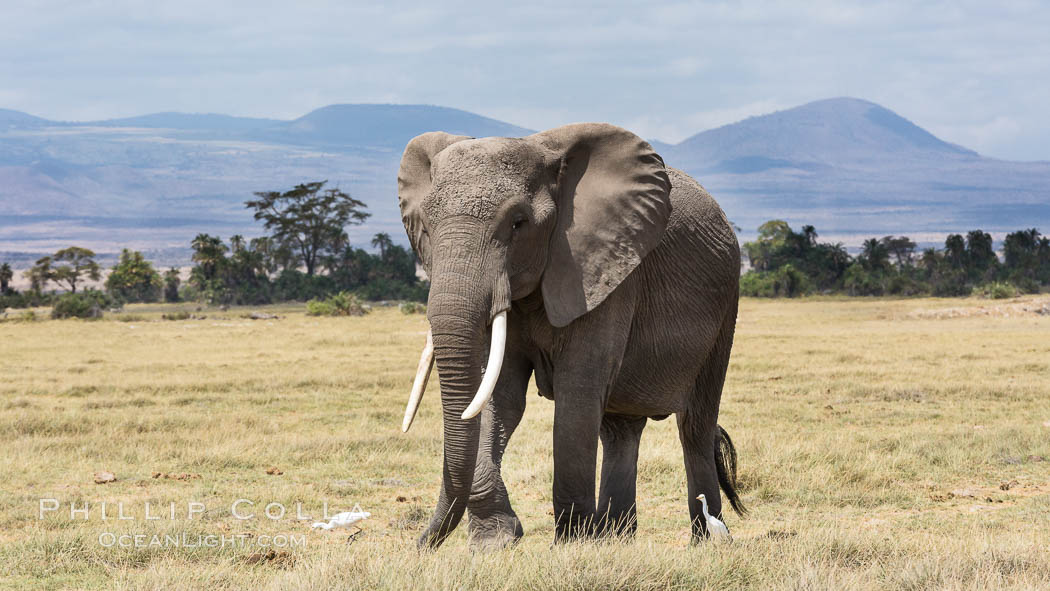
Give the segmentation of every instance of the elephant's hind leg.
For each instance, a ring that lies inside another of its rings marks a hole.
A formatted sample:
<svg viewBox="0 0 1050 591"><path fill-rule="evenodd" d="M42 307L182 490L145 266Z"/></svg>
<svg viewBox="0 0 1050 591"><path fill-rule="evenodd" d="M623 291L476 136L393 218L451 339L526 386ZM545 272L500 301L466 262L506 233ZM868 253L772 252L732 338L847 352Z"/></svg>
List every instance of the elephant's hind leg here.
<svg viewBox="0 0 1050 591"><path fill-rule="evenodd" d="M603 456L598 507L598 532L603 534L630 535L635 532L637 525L636 502L636 486L638 451L641 434L647 421L646 417L638 417L610 414L605 414L600 427L600 438L603 450Z"/></svg>
<svg viewBox="0 0 1050 591"><path fill-rule="evenodd" d="M720 518L722 504L719 486L718 466L716 462L716 449L719 442L720 433L717 423L720 399L731 351L736 316L734 308L724 321L717 341L705 362L697 378L694 391L687 401L685 410L677 415L680 440L683 448L688 488L688 504L694 543L707 537L707 524L702 512L702 505L697 496L704 493L710 514Z"/></svg>

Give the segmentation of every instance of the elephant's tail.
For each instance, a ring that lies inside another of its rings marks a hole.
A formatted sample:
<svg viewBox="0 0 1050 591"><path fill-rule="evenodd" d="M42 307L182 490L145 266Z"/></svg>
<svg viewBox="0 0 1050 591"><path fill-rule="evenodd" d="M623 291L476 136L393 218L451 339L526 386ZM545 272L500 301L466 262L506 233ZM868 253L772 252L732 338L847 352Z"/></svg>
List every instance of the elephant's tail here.
<svg viewBox="0 0 1050 591"><path fill-rule="evenodd" d="M736 490L737 484L737 453L730 437L726 430L719 425L719 434L715 443L715 463L719 483L722 490L728 499L732 507L742 517L748 513Z"/></svg>

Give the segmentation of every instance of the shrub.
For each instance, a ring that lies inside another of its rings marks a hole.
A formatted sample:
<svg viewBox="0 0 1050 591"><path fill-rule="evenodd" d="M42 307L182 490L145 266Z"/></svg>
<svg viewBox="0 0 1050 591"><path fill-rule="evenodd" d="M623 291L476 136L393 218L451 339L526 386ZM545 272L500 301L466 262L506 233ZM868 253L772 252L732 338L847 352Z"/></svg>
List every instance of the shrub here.
<svg viewBox="0 0 1050 591"><path fill-rule="evenodd" d="M406 314L425 314L427 309L425 304L410 301L406 302L402 302L399 306L401 313Z"/></svg>
<svg viewBox="0 0 1050 591"><path fill-rule="evenodd" d="M361 298L371 301L390 300L403 300L419 302L426 302L429 292L429 282L418 282L414 284L410 284L393 279L382 277L375 277L355 290Z"/></svg>
<svg viewBox="0 0 1050 591"><path fill-rule="evenodd" d="M773 282L773 273L765 271L751 271L741 276L739 287L740 295L754 297L775 297Z"/></svg>
<svg viewBox="0 0 1050 591"><path fill-rule="evenodd" d="M774 271L750 271L740 279L740 294L745 296L760 297L798 297L810 292L813 285L807 276L790 264L786 264Z"/></svg>
<svg viewBox="0 0 1050 591"><path fill-rule="evenodd" d="M974 291L975 294L981 297L989 299L1007 299L1019 296L1019 290L1012 284L1005 282L991 282L978 287Z"/></svg>
<svg viewBox="0 0 1050 591"><path fill-rule="evenodd" d="M914 296L919 295L925 292L926 287L922 282L907 274L901 272L892 276L889 280L887 291L891 294L901 296Z"/></svg>
<svg viewBox="0 0 1050 591"><path fill-rule="evenodd" d="M114 305L114 300L101 291L90 290L78 293L70 293L60 296L54 304L50 315L54 319L74 318L97 319L102 318L104 310Z"/></svg>
<svg viewBox="0 0 1050 591"><path fill-rule="evenodd" d="M358 297L354 294L344 291L333 295L323 300L313 299L307 302L306 306L307 310L306 313L310 316L360 316L366 314L368 310L363 305Z"/></svg>
<svg viewBox="0 0 1050 591"><path fill-rule="evenodd" d="M40 319L39 318L34 310L26 310L16 315L10 312L0 310L0 322L34 322Z"/></svg>
<svg viewBox="0 0 1050 591"><path fill-rule="evenodd" d="M177 321L186 320L190 318L191 316L189 312L182 310L174 312L161 314L163 320Z"/></svg>
<svg viewBox="0 0 1050 591"><path fill-rule="evenodd" d="M178 291L178 300L181 301L193 302L202 300L202 296L200 290L195 285L186 283L181 286Z"/></svg>
<svg viewBox="0 0 1050 591"><path fill-rule="evenodd" d="M954 270L945 272L934 278L932 292L934 296L943 297L957 297L970 295L972 291L972 286L967 283L967 279L965 273L960 270Z"/></svg>
<svg viewBox="0 0 1050 591"><path fill-rule="evenodd" d="M108 292L121 299L128 302L153 302L159 299L162 285L161 278L150 262L146 260L141 252L124 249L121 254L119 261L113 268L106 280L105 285Z"/></svg>
<svg viewBox="0 0 1050 591"><path fill-rule="evenodd" d="M872 271L868 270L860 263L854 263L847 268L844 279L843 285L850 296L879 296L884 294L886 290L884 273L881 269Z"/></svg>
<svg viewBox="0 0 1050 591"><path fill-rule="evenodd" d="M289 269L282 272L275 282L274 288L276 299L284 301L290 300L307 301L313 299L323 298L336 291L336 286L334 281L331 277L320 275L311 276L296 270Z"/></svg>
<svg viewBox="0 0 1050 591"><path fill-rule="evenodd" d="M50 306L57 297L53 294L28 290L21 292L10 290L5 294L0 296L0 309L5 308L24 308Z"/></svg>
<svg viewBox="0 0 1050 591"><path fill-rule="evenodd" d="M306 315L311 316L336 316L334 308L331 304L326 301L313 299L306 302Z"/></svg>
<svg viewBox="0 0 1050 591"><path fill-rule="evenodd" d="M1011 284L1015 286L1020 293L1035 294L1040 293L1040 284L1032 278L1023 276L1016 273L1011 275L1009 279Z"/></svg>

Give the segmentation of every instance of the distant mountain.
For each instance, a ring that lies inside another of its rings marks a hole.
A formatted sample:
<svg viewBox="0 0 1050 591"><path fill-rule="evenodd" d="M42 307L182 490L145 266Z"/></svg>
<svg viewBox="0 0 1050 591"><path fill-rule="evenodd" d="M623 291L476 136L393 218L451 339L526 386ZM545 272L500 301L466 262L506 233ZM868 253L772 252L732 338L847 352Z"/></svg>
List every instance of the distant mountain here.
<svg viewBox="0 0 1050 591"><path fill-rule="evenodd" d="M916 232L940 233L978 228L1002 231L1037 225L1050 232L1050 162L1017 163L991 159L942 140L895 113L869 101L851 98L826 99L702 132L664 150L665 161L696 176L717 197L735 223L748 230L775 216L796 224L807 223L836 234L866 234Z"/></svg>
<svg viewBox="0 0 1050 591"><path fill-rule="evenodd" d="M240 132L275 126L285 122L280 120L272 119L237 117L219 114L189 114L174 112L165 112L134 117L99 121L83 124L110 127L129 127L154 128L180 130L204 130L216 132Z"/></svg>
<svg viewBox="0 0 1050 591"><path fill-rule="evenodd" d="M479 137L492 135L521 136L532 131L457 109L419 105L331 105L291 121L245 118L211 114L159 113L135 117L82 123L53 122L15 111L0 111L0 251L42 252L73 243L110 251L126 246L144 249L184 248L197 232L256 235L262 231L243 204L256 191L289 189L297 183L326 179L367 203L373 215L367 228L350 229L351 239L363 245L374 232L383 231L399 237L402 233L396 195L396 176L401 152L409 139L426 131L441 130Z"/></svg>
<svg viewBox="0 0 1050 591"><path fill-rule="evenodd" d="M927 160L955 159L959 157L977 157L976 153L943 141L889 110L865 100L846 98L817 101L795 108L749 119L696 134L670 149L675 157L697 163L712 172L752 173L775 168L815 169L842 166L869 166L889 160L918 157Z"/></svg>
<svg viewBox="0 0 1050 591"><path fill-rule="evenodd" d="M0 251L42 252L75 243L111 252L125 245L146 250L184 248L197 232L256 235L262 231L242 204L255 191L288 189L300 182L325 179L365 201L373 215L367 227L350 229L351 239L361 245L379 230L402 237L396 194L396 174L401 151L411 137L433 129L473 136L523 136L531 130L461 110L425 105L330 105L291 121L212 114L161 113L86 123L54 122L17 111L0 109ZM842 237L908 233L940 233L980 228L995 232L1035 226L1050 233L1050 162L1017 163L991 159L943 141L891 111L863 99L841 98L819 101L699 133L678 144L652 143L668 164L685 170L703 182L746 236L765 220L782 217L794 225L813 223L824 236Z"/></svg>
<svg viewBox="0 0 1050 591"><path fill-rule="evenodd" d="M0 109L0 130L5 128L39 126L51 123L47 120L18 111L7 109Z"/></svg>
<svg viewBox="0 0 1050 591"><path fill-rule="evenodd" d="M320 108L296 120L262 131L259 137L304 144L353 147L386 147L402 151L409 140L426 131L441 130L449 133L482 137L492 136L517 137L534 133L527 129L457 109L423 105L342 104Z"/></svg>

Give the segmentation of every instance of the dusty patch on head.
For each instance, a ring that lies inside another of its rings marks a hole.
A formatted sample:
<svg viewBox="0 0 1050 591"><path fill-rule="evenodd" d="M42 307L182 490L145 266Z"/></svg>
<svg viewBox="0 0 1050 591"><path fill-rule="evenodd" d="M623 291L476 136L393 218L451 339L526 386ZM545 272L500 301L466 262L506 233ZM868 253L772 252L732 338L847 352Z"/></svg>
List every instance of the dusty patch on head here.
<svg viewBox="0 0 1050 591"><path fill-rule="evenodd" d="M459 142L448 147L435 157L431 171L433 186L422 206L428 217L443 217L449 215L464 215L484 219L492 217L503 202L511 196L529 196L535 183L536 174L542 167L542 158L534 149L522 140L504 138L486 138Z"/></svg>

